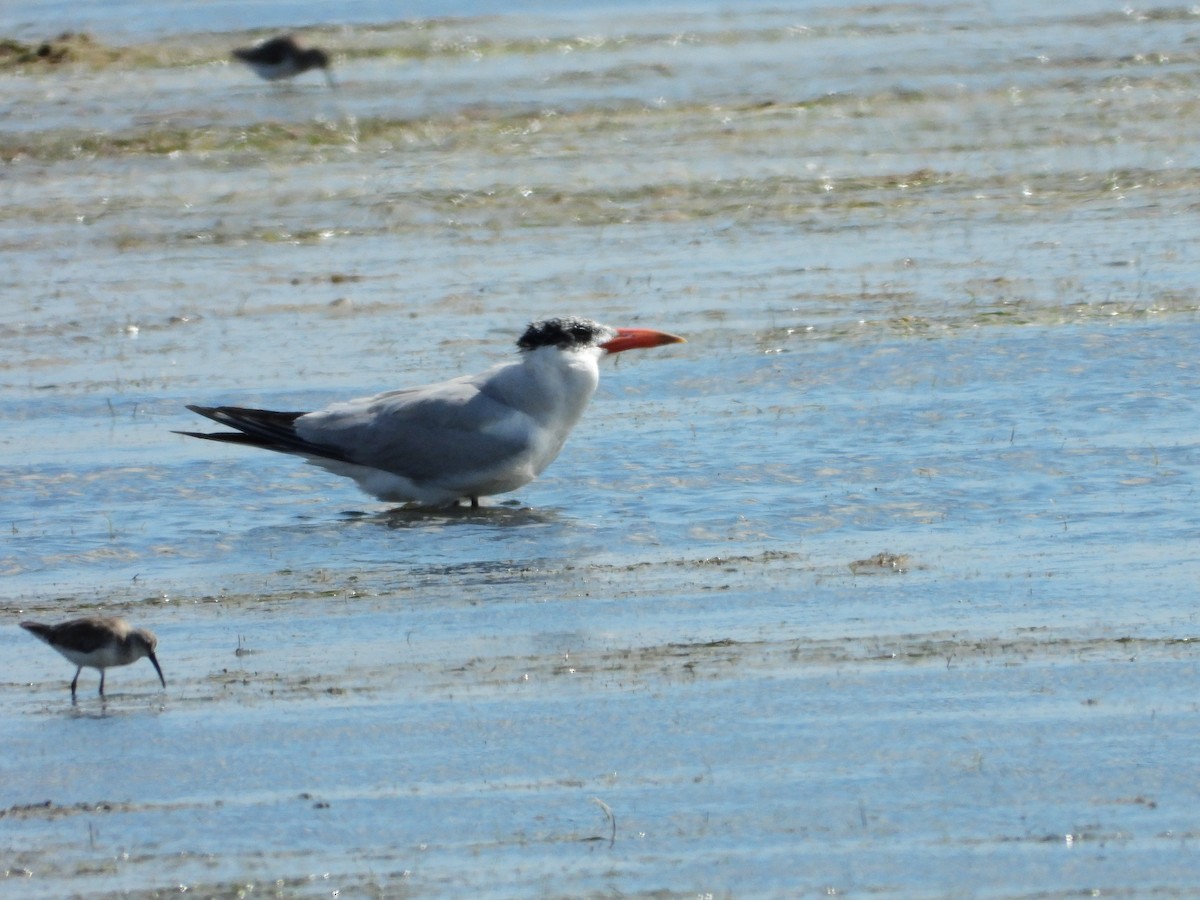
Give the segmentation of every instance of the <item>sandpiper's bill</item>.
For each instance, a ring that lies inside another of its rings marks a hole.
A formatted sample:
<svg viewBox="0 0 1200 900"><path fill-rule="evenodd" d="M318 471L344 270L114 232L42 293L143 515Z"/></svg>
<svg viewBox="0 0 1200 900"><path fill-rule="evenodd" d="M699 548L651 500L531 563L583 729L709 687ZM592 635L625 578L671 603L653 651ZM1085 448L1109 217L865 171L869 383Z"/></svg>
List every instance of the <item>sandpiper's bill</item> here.
<svg viewBox="0 0 1200 900"><path fill-rule="evenodd" d="M79 674L84 666L98 669L100 673L99 695L103 697L106 667L128 665L144 657L148 658L156 670L164 688L166 684L155 654L157 639L153 633L144 629L134 629L124 619L108 617L87 617L50 625L29 621L19 623L22 627L44 641L78 667L71 685L71 695L74 702Z"/></svg>
<svg viewBox="0 0 1200 900"><path fill-rule="evenodd" d="M232 51L233 57L244 63L263 79L270 81L289 79L315 68L322 70L330 87L334 87L329 58L325 52L316 48L302 49L291 36L280 36L263 42L252 47L237 48Z"/></svg>

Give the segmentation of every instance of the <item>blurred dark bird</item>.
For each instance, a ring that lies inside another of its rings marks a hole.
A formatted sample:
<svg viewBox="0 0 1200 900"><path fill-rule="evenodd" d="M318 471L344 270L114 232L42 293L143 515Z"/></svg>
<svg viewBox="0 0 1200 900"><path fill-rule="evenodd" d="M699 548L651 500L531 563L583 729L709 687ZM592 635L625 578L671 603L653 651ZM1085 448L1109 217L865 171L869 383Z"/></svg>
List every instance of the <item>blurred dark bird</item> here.
<svg viewBox="0 0 1200 900"><path fill-rule="evenodd" d="M291 36L279 36L265 41L252 47L233 49L232 54L234 58L244 63L266 81L289 79L315 68L322 70L330 87L334 87L329 58L325 52L317 48L301 49Z"/></svg>

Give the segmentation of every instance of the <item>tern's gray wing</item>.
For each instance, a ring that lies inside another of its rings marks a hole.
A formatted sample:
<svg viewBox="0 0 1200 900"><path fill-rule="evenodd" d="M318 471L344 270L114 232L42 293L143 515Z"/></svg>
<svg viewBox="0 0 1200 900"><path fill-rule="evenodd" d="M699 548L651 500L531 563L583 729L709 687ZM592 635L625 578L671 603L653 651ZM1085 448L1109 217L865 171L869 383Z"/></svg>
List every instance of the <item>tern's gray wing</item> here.
<svg viewBox="0 0 1200 900"><path fill-rule="evenodd" d="M394 473L416 481L451 482L464 473L486 471L529 452L537 426L526 413L517 408L509 393L495 389L494 371L420 388L390 392L334 405L298 418L294 424L296 434L308 443L336 452L326 455L350 463Z"/></svg>

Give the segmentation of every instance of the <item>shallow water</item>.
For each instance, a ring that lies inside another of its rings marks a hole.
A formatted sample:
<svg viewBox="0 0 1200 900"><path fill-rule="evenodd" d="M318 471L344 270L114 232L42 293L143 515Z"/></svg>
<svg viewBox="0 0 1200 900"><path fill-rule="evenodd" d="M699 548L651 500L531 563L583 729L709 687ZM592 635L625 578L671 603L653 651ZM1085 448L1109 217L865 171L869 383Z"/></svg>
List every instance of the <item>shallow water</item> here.
<svg viewBox="0 0 1200 900"><path fill-rule="evenodd" d="M958 5L721 9L701 3L672 14L628 8L385 23L373 16L308 35L335 52L336 92L312 75L279 89L223 62L249 21L198 32L86 22L96 39L62 64L0 68L0 244L8 273L0 322L0 494L6 498L0 561L8 619L59 619L104 608L157 631L167 691L146 663L110 671L103 704L89 670L71 707L68 664L14 626L2 630L5 753L0 759L0 844L6 851L5 887L29 897L200 895L782 895L827 891L929 896L1187 893L1195 884L1195 638L1198 321L1195 203L1198 86L1192 12ZM225 402L296 409L475 370L505 357L526 320L560 312L674 330L690 342L609 361L593 404L557 462L535 483L478 511L390 512L341 479L289 459L174 436L198 424L184 404ZM3 25L26 41L34 7L20 5Z"/></svg>

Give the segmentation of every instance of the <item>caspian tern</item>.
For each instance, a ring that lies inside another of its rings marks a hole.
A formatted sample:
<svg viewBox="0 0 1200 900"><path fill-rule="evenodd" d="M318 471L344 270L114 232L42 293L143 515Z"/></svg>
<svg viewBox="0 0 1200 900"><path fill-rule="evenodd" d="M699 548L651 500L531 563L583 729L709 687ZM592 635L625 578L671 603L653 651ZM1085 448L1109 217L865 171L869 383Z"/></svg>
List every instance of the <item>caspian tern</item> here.
<svg viewBox="0 0 1200 900"><path fill-rule="evenodd" d="M124 619L107 617L88 617L50 625L29 621L20 622L21 627L38 637L78 667L70 687L73 702L75 698L78 679L83 667L97 668L100 673L99 696L104 697L105 668L128 665L144 657L150 659L165 689L165 680L155 654L157 639L153 633L144 629L134 629Z"/></svg>
<svg viewBox="0 0 1200 900"><path fill-rule="evenodd" d="M251 47L237 48L231 52L234 58L244 63L263 79L273 81L291 78L315 68L322 69L330 88L335 86L329 67L329 58L325 52L317 48L301 49L291 36L280 36Z"/></svg>
<svg viewBox="0 0 1200 900"><path fill-rule="evenodd" d="M256 447L297 455L331 472L353 478L362 490L383 501L442 507L468 498L477 507L479 498L513 491L533 480L556 458L594 393L599 379L598 359L607 354L684 342L684 338L651 329L615 328L580 318L554 318L531 324L517 342L521 358L478 373L430 385L336 403L314 412L281 412L243 408L187 406L192 411L238 431L214 433L178 432L189 436Z"/></svg>

